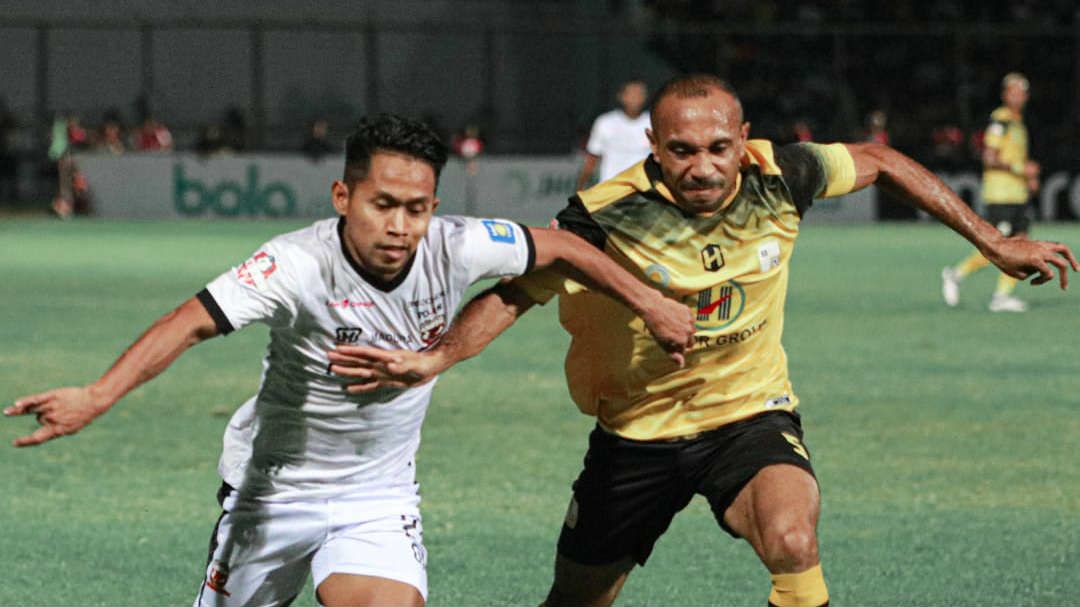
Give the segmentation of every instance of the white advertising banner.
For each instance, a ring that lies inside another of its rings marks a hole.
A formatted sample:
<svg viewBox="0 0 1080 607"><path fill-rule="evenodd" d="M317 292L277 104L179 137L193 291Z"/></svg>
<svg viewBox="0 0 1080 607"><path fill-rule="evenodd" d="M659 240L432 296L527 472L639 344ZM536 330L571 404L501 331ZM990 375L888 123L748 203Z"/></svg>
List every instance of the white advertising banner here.
<svg viewBox="0 0 1080 607"><path fill-rule="evenodd" d="M192 153L169 154L78 155L75 160L89 183L96 215L111 218L180 218L203 217L238 218L317 218L331 216L330 184L343 173L343 157L329 156L316 163L298 154L264 154L203 157ZM580 161L574 157L487 156L478 162L474 171L466 171L464 163L454 158L443 171L439 185L440 213L500 217L535 225L546 225L573 192ZM869 188L846 196L816 201L806 220L810 222L872 222L876 216L875 189ZM1068 205L1075 215L1080 215L1080 181L1065 173L1055 173L1045 178L1037 206L1043 219L1055 218L1059 205ZM973 172L941 175L949 187L978 202L979 176Z"/></svg>

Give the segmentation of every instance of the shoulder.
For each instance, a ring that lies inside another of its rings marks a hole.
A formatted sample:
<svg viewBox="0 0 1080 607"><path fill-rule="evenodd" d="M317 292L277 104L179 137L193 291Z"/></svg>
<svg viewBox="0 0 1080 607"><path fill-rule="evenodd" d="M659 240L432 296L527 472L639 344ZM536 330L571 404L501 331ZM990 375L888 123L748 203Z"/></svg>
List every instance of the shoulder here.
<svg viewBox="0 0 1080 607"><path fill-rule="evenodd" d="M779 175L783 172L779 164L777 164L776 149L774 145L771 141L760 139L752 139L747 141L741 162L742 168L757 167L764 175Z"/></svg>
<svg viewBox="0 0 1080 607"><path fill-rule="evenodd" d="M320 221L301 229L279 235L267 242L265 246L281 265L284 270L295 278L320 274L319 268L328 267L335 247L341 246L337 231L338 219L333 218Z"/></svg>

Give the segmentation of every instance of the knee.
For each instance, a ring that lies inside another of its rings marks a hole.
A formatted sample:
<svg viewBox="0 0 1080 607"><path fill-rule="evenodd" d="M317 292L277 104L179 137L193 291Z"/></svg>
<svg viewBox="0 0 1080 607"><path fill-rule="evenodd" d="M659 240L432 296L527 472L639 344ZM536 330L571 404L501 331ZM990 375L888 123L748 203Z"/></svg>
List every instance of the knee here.
<svg viewBox="0 0 1080 607"><path fill-rule="evenodd" d="M817 564L819 560L816 532L811 525L787 525L775 527L766 531L764 539L764 563L772 573L791 573L803 571Z"/></svg>

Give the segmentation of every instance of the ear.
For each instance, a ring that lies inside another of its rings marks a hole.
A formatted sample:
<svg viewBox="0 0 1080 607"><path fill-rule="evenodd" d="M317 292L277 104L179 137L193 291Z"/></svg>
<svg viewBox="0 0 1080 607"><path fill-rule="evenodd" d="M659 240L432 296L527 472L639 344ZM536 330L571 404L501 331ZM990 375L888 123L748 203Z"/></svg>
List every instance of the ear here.
<svg viewBox="0 0 1080 607"><path fill-rule="evenodd" d="M338 214L344 216L347 212L349 204L350 192L348 187L342 180L335 180L332 185L331 191L332 197L332 203Z"/></svg>
<svg viewBox="0 0 1080 607"><path fill-rule="evenodd" d="M441 200L437 197L436 196L433 200L431 209L433 214L435 212Z"/></svg>
<svg viewBox="0 0 1080 607"><path fill-rule="evenodd" d="M744 122L741 127L740 131L740 135L743 142L745 142L749 138L749 134L751 125L750 122Z"/></svg>
<svg viewBox="0 0 1080 607"><path fill-rule="evenodd" d="M658 144L657 139L651 128L646 127L645 132L650 144L650 148L654 159L658 160Z"/></svg>

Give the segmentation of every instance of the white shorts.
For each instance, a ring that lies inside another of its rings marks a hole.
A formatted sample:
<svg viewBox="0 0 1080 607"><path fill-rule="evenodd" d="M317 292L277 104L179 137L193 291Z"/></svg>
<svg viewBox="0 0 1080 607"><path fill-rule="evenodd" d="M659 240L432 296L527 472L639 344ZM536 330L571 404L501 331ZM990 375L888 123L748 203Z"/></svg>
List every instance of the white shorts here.
<svg viewBox="0 0 1080 607"><path fill-rule="evenodd" d="M333 573L353 574L387 578L412 585L427 599L426 557L417 495L375 499L362 494L326 500L275 502L241 499L235 489L224 486L222 504L224 511L212 535L209 564L194 606L283 605L294 599L302 589L310 569L316 588Z"/></svg>

